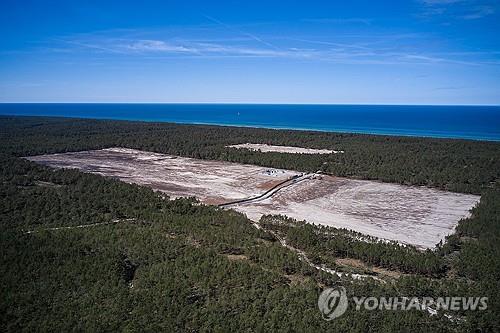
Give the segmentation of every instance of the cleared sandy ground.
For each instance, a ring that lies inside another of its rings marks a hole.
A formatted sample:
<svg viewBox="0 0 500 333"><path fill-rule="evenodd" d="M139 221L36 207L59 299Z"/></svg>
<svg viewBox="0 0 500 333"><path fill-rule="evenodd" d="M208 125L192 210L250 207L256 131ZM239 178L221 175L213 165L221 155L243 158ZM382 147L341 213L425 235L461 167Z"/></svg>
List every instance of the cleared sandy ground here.
<svg viewBox="0 0 500 333"><path fill-rule="evenodd" d="M256 222L264 214L281 214L312 223L350 229L373 236L426 248L432 247L453 231L459 220L468 215L468 211L478 202L479 196L453 193L421 187L413 187L369 181L347 179L322 175L311 175L300 177L268 195L253 201L229 206L243 213ZM166 193L172 197L195 196L205 203L218 204L259 196L278 184L300 174L293 171L267 168L250 165L194 159L121 148L111 148L102 150L28 157L32 161L58 168L75 168L88 172L115 177L127 182L148 186Z"/></svg>
<svg viewBox="0 0 500 333"><path fill-rule="evenodd" d="M87 172L108 176L116 177L123 181L151 187L164 192L173 197L195 196L203 202L211 204L218 204L258 195L285 180L300 173L293 171L267 168L251 165L195 159L122 148L111 148L107 149L30 157L27 159L49 166L59 168L75 168Z"/></svg>
<svg viewBox="0 0 500 333"><path fill-rule="evenodd" d="M314 149L297 147L289 146L280 146L264 144L260 144L244 143L246 144L241 144L226 146L230 148L246 149L254 151L269 152L291 153L300 154L329 154L344 153L344 151L338 150Z"/></svg>
<svg viewBox="0 0 500 333"><path fill-rule="evenodd" d="M373 236L406 244L411 244L421 248L432 248L447 235L451 234L460 219L469 215L468 211L479 201L479 196L461 194L420 187L413 187L370 181L348 179L321 175L317 175L310 179L285 188L271 198L249 204L238 204L234 209L244 213L252 220L257 220L264 214L281 214L312 223L350 229Z"/></svg>

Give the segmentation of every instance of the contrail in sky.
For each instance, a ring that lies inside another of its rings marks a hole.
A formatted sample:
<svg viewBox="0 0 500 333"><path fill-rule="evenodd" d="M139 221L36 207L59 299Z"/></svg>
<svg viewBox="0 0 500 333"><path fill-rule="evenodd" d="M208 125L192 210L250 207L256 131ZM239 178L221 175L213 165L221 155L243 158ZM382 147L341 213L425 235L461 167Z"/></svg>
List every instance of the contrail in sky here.
<svg viewBox="0 0 500 333"><path fill-rule="evenodd" d="M263 40L257 36L251 34L229 25L217 19L210 16L204 14L204 18L205 17L211 21L224 27L230 30L232 30L251 38L252 39L262 44L277 50L279 50L279 48L272 44Z"/></svg>

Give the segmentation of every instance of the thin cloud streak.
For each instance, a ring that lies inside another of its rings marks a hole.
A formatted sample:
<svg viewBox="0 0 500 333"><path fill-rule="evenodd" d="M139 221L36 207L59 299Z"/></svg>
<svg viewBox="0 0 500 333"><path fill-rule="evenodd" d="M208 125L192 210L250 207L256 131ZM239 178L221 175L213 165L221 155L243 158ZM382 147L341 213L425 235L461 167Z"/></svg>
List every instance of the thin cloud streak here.
<svg viewBox="0 0 500 333"><path fill-rule="evenodd" d="M204 17L215 23L220 25L230 30L233 30L241 34L251 38L256 41L266 46L276 49L278 49L276 46L270 43L263 40L257 36L253 34L243 31L237 28L231 26L225 23L210 16L206 15L204 15Z"/></svg>
<svg viewBox="0 0 500 333"><path fill-rule="evenodd" d="M471 87L465 86L444 86L442 87L436 87L431 89L434 90L458 90L467 89L471 89Z"/></svg>
<svg viewBox="0 0 500 333"><path fill-rule="evenodd" d="M446 57L446 54L435 55L411 52L396 52L350 44L296 39L296 41L327 46L324 48L306 48L298 46L276 49L265 48L252 46L215 43L203 43L186 40L181 43L157 40L108 39L89 41L63 40L70 47L76 47L75 52L87 49L95 50L101 53L115 54L125 56L138 56L150 59L174 57L179 58L191 58L195 57L212 58L228 57L255 58L285 58L302 60L335 62L345 64L377 64L382 65L413 64L417 65L434 64L449 64L473 66L485 64L493 64L492 60L481 62L476 62ZM57 50L62 48L53 48Z"/></svg>
<svg viewBox="0 0 500 333"><path fill-rule="evenodd" d="M419 0L424 6L423 12L421 16L430 18L433 17L438 17L459 20L477 20L495 14L498 3L493 0Z"/></svg>
<svg viewBox="0 0 500 333"><path fill-rule="evenodd" d="M444 5L457 3L467 1L465 0L422 0L420 1L428 5Z"/></svg>
<svg viewBox="0 0 500 333"><path fill-rule="evenodd" d="M483 17L491 15L495 13L495 9L491 6L481 6L473 8L473 11L468 14L462 16L460 17L466 20L473 20L483 18Z"/></svg>
<svg viewBox="0 0 500 333"><path fill-rule="evenodd" d="M480 65L497 66L500 52L496 51L464 51L459 52L431 50L426 50L429 44L436 44L436 38L423 33L403 32L389 34L375 31L365 34L353 30L340 33L329 38L324 36L294 35L282 36L274 32L261 37L236 27L227 24L215 18L205 15L213 24L189 26L179 29L116 29L70 35L56 39L49 39L38 47L39 52L59 54L89 53L96 55L147 59L188 58L271 58L310 61L321 61L342 64L377 65L449 65L476 66ZM432 1L432 3L446 3L451 6L460 1Z"/></svg>
<svg viewBox="0 0 500 333"><path fill-rule="evenodd" d="M300 20L304 22L314 23L335 24L356 24L371 25L373 20L372 19L360 18L307 18Z"/></svg>

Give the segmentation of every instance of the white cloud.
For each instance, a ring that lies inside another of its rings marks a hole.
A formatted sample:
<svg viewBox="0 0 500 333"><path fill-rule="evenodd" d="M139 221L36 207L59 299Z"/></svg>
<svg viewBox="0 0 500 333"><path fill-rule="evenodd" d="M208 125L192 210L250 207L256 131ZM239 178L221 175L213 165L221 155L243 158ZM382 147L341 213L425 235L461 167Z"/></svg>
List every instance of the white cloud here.
<svg viewBox="0 0 500 333"><path fill-rule="evenodd" d="M432 64L479 65L479 62L465 61L453 54L441 56L436 56L419 52L401 52L393 48L388 50L386 46L361 46L354 44L337 43L328 41L286 38L285 40L296 41L295 46L288 43L286 48L272 49L254 41L254 46L235 43L203 43L187 40L180 42L151 39L116 39L98 38L90 41L82 40L76 40L66 41L67 45L77 48L72 51L76 52L88 49L102 53L107 53L127 56L143 56L149 59L168 57L202 57L207 58L230 57L277 58L306 59L313 61L324 61L347 64L389 64L393 65L402 64ZM304 43L310 45L319 45L312 47L304 47Z"/></svg>
<svg viewBox="0 0 500 333"><path fill-rule="evenodd" d="M125 47L131 50L143 52L151 51L156 52L154 51L161 52L193 52L193 50L184 46L179 45L175 45L169 44L163 41L157 40L137 40L139 41L134 41L129 44L125 45Z"/></svg>
<svg viewBox="0 0 500 333"><path fill-rule="evenodd" d="M436 45L436 38L423 33L374 33L368 34L354 31L349 33L339 34L330 37L304 34L286 36L262 33L262 37L253 38L238 28L215 22L216 25L203 26L199 29L184 29L147 30L132 32L115 31L93 34L78 34L50 40L43 51L71 55L81 53L98 57L117 57L117 59L127 59L139 58L153 60L180 58L274 58L310 61L322 61L341 64L403 65L407 64L422 65L494 65L498 54L489 52L480 55L475 52L471 54L443 52L436 49L428 49L426 45Z"/></svg>

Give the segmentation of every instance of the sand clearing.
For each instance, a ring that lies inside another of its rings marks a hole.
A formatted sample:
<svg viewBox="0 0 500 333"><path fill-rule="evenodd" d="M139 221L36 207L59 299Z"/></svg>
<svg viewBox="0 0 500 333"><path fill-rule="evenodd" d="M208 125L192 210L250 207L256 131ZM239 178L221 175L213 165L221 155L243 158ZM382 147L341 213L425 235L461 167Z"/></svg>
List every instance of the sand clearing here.
<svg viewBox="0 0 500 333"><path fill-rule="evenodd" d="M372 236L429 249L452 232L460 219L468 215L468 211L479 201L479 196L448 192L422 187L413 187L369 181L347 179L323 175L299 176L300 181L290 181L288 185L257 201L229 206L245 214L255 222L264 214L281 214L309 222L354 230ZM293 171L217 161L200 160L122 148L111 148L100 150L29 157L32 161L58 168L76 168L84 171L118 178L126 182L148 186L166 193L171 197L194 196L208 204L219 204L261 195L276 185L302 174Z"/></svg>
<svg viewBox="0 0 500 333"><path fill-rule="evenodd" d="M116 177L126 182L147 186L164 192L173 197L184 197L195 196L203 202L211 204L218 204L258 195L285 180L299 174L299 172L233 163L195 159L122 148L111 148L109 149L29 157L28 159L49 166L59 168L75 168L87 172L108 176Z"/></svg>
<svg viewBox="0 0 500 333"><path fill-rule="evenodd" d="M412 187L378 182L348 179L321 175L285 188L269 199L250 204L240 204L233 208L244 213L253 220L257 220L264 214L281 214L313 223L354 230L369 235L406 244L410 244L423 248L432 248L447 235L451 234L460 219L469 215L468 211L480 200L478 196L454 193L421 187Z"/></svg>
<svg viewBox="0 0 500 333"><path fill-rule="evenodd" d="M344 151L340 150L313 149L289 146L280 146L264 144L260 144L244 143L246 144L241 144L226 146L230 148L245 149L254 151L269 152L291 153L300 154L329 154L344 153Z"/></svg>

